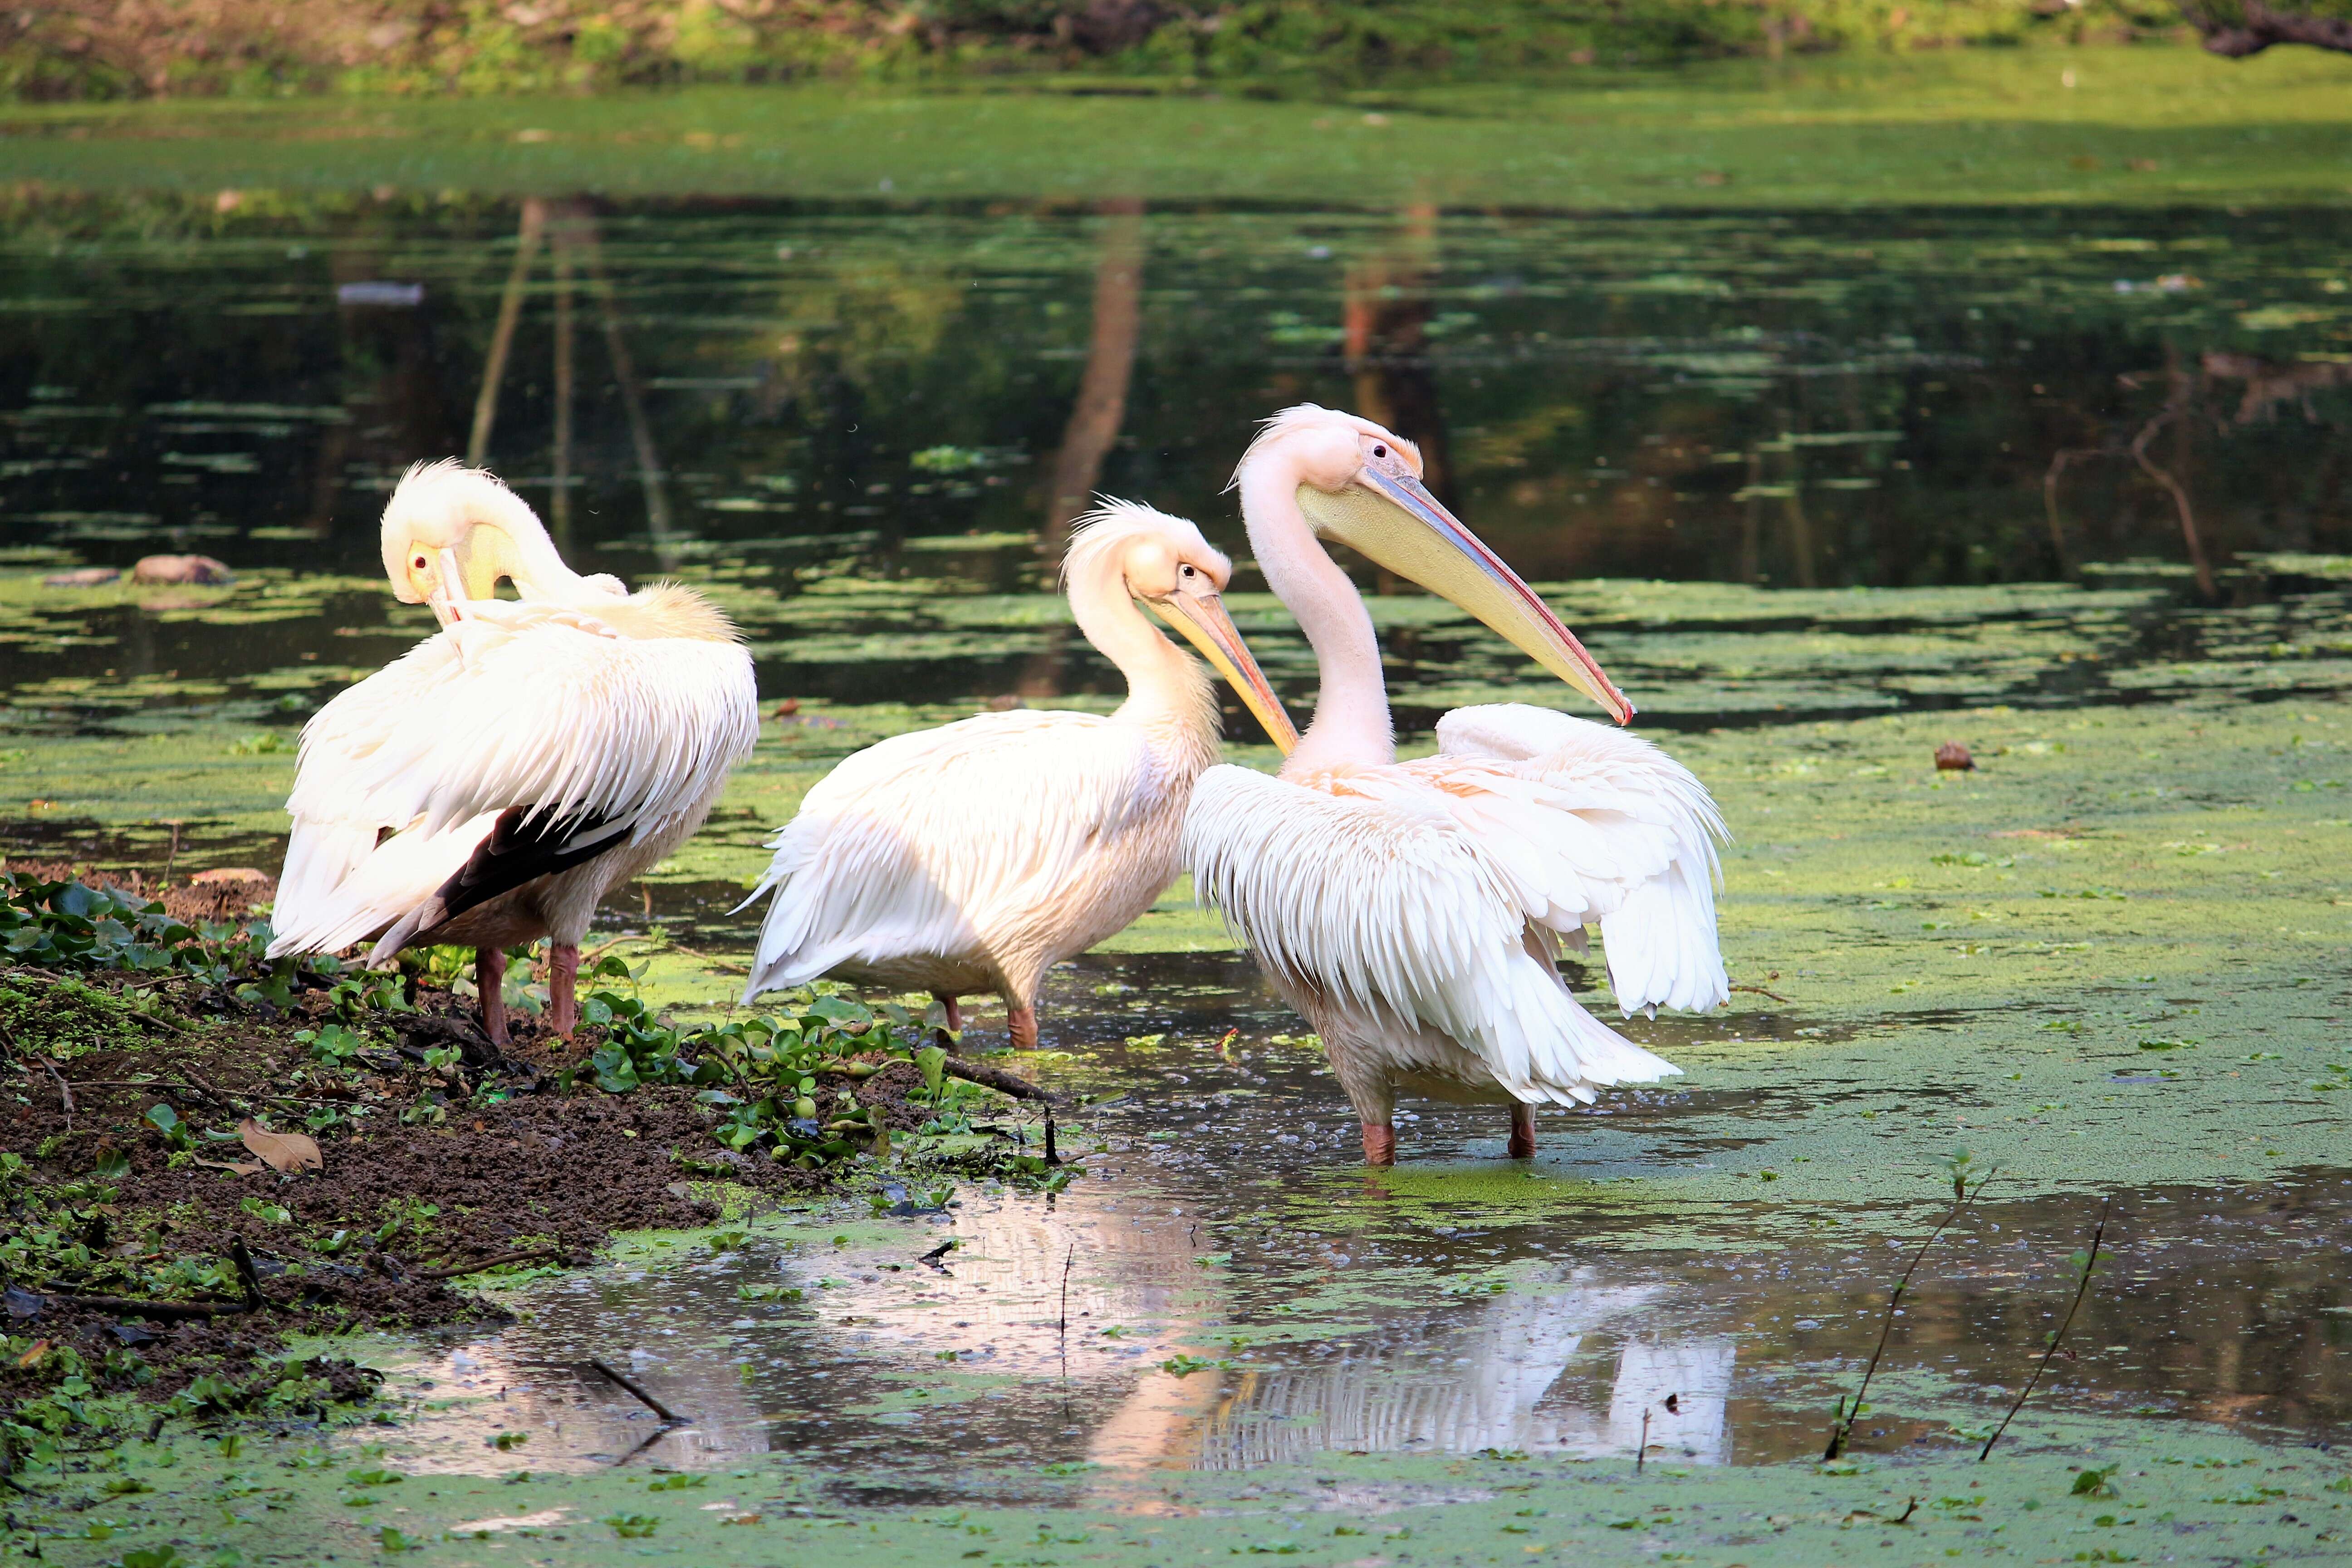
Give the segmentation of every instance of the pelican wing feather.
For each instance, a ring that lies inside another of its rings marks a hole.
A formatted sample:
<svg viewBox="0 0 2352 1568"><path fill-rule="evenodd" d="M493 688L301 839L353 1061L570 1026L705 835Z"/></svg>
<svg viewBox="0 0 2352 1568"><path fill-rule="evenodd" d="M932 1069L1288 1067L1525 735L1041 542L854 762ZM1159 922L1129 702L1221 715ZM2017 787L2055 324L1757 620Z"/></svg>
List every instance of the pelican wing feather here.
<svg viewBox="0 0 2352 1568"><path fill-rule="evenodd" d="M815 978L843 965L877 963L912 954L955 955L972 952L1008 921L1050 919L1058 900L1088 884L1087 860L1124 833L1144 824L1183 780L1166 776L1139 731L1098 717L1063 711L992 713L887 740L850 756L810 790L795 817L769 841L774 858L746 904L773 889L745 995Z"/></svg>
<svg viewBox="0 0 2352 1568"><path fill-rule="evenodd" d="M1622 900L1623 882L1658 857L1655 844L1582 819L1564 794L1488 761L1442 758L1279 780L1230 765L1209 770L1197 784L1186 823L1185 855L1199 890L1280 979L1323 994L1347 1012L1441 1033L1476 1053L1501 1085L1524 1101L1589 1102L1595 1087L1654 1079L1679 1070L1599 1024L1569 994L1538 928L1563 930Z"/></svg>
<svg viewBox="0 0 2352 1568"><path fill-rule="evenodd" d="M757 741L757 692L748 652L731 641L617 637L593 616L562 607L510 604L437 635L331 701L306 726L289 812L295 820L274 919L273 952L336 950L384 929L456 875L507 812L536 823L576 817L613 838L635 842L691 807Z"/></svg>
<svg viewBox="0 0 2352 1568"><path fill-rule="evenodd" d="M1492 818L1497 837L1524 844L1510 862L1523 879L1535 878L1552 907L1536 921L1565 934L1583 921L1598 921L1615 995L1625 1015L1659 1005L1702 1011L1728 1000L1728 986L1717 943L1714 890L1721 882L1717 844L1729 838L1719 812L1699 779L1653 743L1619 729L1520 703L1456 709L1438 721L1439 756L1400 765L1442 788L1460 791L1465 811Z"/></svg>

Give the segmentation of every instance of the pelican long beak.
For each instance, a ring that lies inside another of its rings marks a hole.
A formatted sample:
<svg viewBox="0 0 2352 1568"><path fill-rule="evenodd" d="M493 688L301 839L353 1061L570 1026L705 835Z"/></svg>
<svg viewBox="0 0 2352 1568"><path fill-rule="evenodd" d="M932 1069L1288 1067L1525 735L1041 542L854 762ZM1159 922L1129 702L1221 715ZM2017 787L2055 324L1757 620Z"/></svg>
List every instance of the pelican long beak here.
<svg viewBox="0 0 2352 1568"><path fill-rule="evenodd" d="M436 589L426 599L444 631L463 617L462 606L467 596L464 584L464 577L456 551L445 547L439 552L440 570Z"/></svg>
<svg viewBox="0 0 2352 1568"><path fill-rule="evenodd" d="M1225 680L1231 684L1277 748L1286 756L1295 749L1300 735L1215 594L1180 593L1144 601L1199 650Z"/></svg>
<svg viewBox="0 0 2352 1568"><path fill-rule="evenodd" d="M1297 494L1302 510L1318 533L1350 546L1370 559L1447 599L1473 615L1549 671L1593 699L1621 725L1629 722L1636 710L1573 635L1526 583L1414 479L1393 477L1366 467L1339 493L1303 484Z"/></svg>

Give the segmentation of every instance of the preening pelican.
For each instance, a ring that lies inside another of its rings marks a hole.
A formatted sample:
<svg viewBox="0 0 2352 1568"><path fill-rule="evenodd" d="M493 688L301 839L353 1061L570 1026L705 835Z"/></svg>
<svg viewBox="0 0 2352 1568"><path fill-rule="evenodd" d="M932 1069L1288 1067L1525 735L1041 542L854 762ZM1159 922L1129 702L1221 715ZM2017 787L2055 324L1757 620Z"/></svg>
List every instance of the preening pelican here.
<svg viewBox="0 0 2352 1568"><path fill-rule="evenodd" d="M382 964L409 944L473 945L485 1026L495 1044L509 1038L501 992L508 947L550 937L551 1022L560 1034L573 1027L579 944L604 892L659 860L699 826L734 766L758 738L757 694L751 660L728 620L694 591L667 583L631 595L611 576L583 577L567 568L530 508L491 475L448 461L412 467L390 500L382 523L383 561L400 601L431 605L444 630L329 702L305 727L289 813L294 822L275 911L271 954L332 951L375 938L370 962ZM500 577L516 584L520 602L492 597Z"/></svg>
<svg viewBox="0 0 2352 1568"><path fill-rule="evenodd" d="M1555 942L1583 945L1585 923L1598 921L1621 1008L1711 1007L1728 998L1712 904L1721 818L1699 781L1650 743L1610 727L1516 703L1455 710L1438 722L1438 756L1397 763L1378 647L1364 604L1316 537L1330 537L1459 605L1625 723L1633 709L1539 597L1423 487L1417 449L1366 419L1302 405L1270 420L1235 472L1252 548L1270 586L1296 616L1318 657L1321 687L1313 721L1276 778L1226 765L1200 779L1187 819L1184 855L1201 892L1254 949L1274 984L1316 1029L1361 1121L1368 1162L1394 1163L1393 1104L1399 1089L1454 1100L1510 1103L1512 1157L1533 1155L1532 1104L1591 1102L1598 1088L1654 1080L1680 1070L1603 1026L1575 1002L1555 966Z"/></svg>
<svg viewBox="0 0 2352 1568"><path fill-rule="evenodd" d="M770 841L776 855L748 902L773 888L745 996L824 976L936 994L956 1030L961 994L992 992L1004 998L1014 1046L1036 1045L1035 996L1046 969L1126 928L1175 878L1181 824L1195 779L1218 758L1220 728L1213 678L1136 608L1141 600L1200 649L1286 749L1297 734L1219 601L1231 564L1190 522L1137 504L1109 501L1078 522L1065 563L1071 613L1083 635L1127 677L1129 696L1108 718L1067 711L998 711L887 740L847 758L810 791L796 816Z"/></svg>

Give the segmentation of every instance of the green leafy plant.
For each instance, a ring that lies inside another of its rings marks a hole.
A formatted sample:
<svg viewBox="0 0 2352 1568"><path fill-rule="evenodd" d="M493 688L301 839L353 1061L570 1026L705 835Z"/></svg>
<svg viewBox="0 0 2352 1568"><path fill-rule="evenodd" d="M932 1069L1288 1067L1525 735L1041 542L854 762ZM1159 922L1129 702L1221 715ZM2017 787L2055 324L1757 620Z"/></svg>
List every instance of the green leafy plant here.
<svg viewBox="0 0 2352 1568"><path fill-rule="evenodd" d="M92 888L76 879L53 881L22 873L0 873L0 955L15 963L63 971L182 972L209 984L225 984L236 973L259 968L271 933L267 922L185 924L170 916L160 902L141 900L118 889ZM317 973L339 973L335 960L305 961Z"/></svg>
<svg viewBox="0 0 2352 1568"><path fill-rule="evenodd" d="M370 1044L364 1037L344 1024L330 1023L319 1029L297 1031L293 1038L306 1046L313 1059L324 1066L340 1069L349 1065ZM338 984L334 989L340 991L350 982Z"/></svg>
<svg viewBox="0 0 2352 1568"><path fill-rule="evenodd" d="M1160 1363L1160 1369L1180 1379L1200 1371L1229 1369L1233 1363L1228 1361L1202 1358L1181 1352Z"/></svg>
<svg viewBox="0 0 2352 1568"><path fill-rule="evenodd" d="M2114 1498L2119 1494L2109 1479L2120 1467L2110 1466L2103 1468L2086 1468L2077 1473L2070 1489L2070 1494L2076 1497Z"/></svg>
<svg viewBox="0 0 2352 1568"><path fill-rule="evenodd" d="M193 1139L185 1124L170 1105L159 1102L146 1112L143 1119L152 1125L163 1138L167 1145L175 1150L186 1150L193 1147Z"/></svg>

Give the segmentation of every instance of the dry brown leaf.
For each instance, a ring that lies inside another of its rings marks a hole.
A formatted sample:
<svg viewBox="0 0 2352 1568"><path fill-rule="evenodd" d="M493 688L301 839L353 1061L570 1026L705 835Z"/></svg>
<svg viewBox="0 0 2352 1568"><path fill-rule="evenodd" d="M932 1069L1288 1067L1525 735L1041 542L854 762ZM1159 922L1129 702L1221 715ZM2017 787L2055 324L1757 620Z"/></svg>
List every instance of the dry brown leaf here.
<svg viewBox="0 0 2352 1568"><path fill-rule="evenodd" d="M307 1169L323 1170L323 1159L316 1141L305 1134L270 1131L248 1117L238 1127L239 1137L245 1147L274 1170L283 1173Z"/></svg>
<svg viewBox="0 0 2352 1568"><path fill-rule="evenodd" d="M196 1165L227 1171L239 1175L247 1175L257 1173L268 1167L261 1163L253 1162L222 1162L198 1158L194 1161Z"/></svg>

